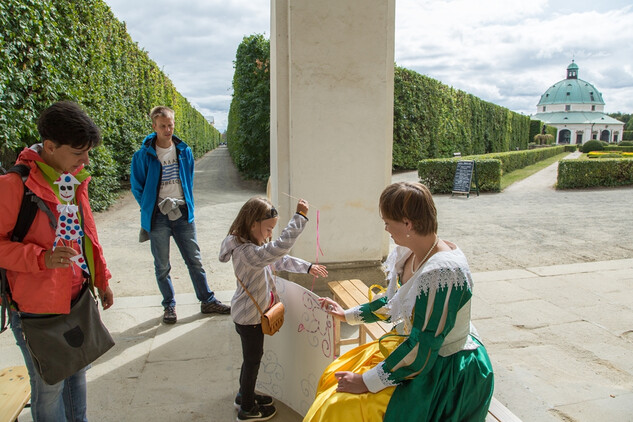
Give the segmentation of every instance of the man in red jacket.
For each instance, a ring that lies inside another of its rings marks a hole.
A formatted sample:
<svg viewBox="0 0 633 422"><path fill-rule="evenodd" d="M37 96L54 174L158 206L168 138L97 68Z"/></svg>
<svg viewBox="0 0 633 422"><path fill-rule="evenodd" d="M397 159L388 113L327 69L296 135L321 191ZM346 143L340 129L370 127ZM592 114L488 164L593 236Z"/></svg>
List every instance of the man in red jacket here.
<svg viewBox="0 0 633 422"><path fill-rule="evenodd" d="M98 127L77 104L65 101L56 103L42 112L37 125L42 142L22 150L16 163L26 165L31 169L24 184L19 174L11 173L0 177L0 189L2 196L0 203L0 266L6 269L12 298L11 327L25 360L31 382L31 412L34 421L66 421L68 416L74 421L86 420L86 367L53 386L46 384L35 369L27 347L21 325L21 315L54 314L69 314L72 299L77 297L84 283L91 282L97 288L104 311L113 305L113 294L107 282L111 277L103 255L88 197L89 174L84 168L89 162L88 152L100 143L101 137ZM11 237L20 209L25 185L48 206L56 220L59 216L57 205L61 203L59 191L54 182L65 172L72 174L79 182L75 192L75 204L81 207L84 232L83 241L90 276L87 280L84 272L77 269L71 259L81 251L76 240L64 242L53 249L56 234L46 213L39 209L23 242L14 242Z"/></svg>

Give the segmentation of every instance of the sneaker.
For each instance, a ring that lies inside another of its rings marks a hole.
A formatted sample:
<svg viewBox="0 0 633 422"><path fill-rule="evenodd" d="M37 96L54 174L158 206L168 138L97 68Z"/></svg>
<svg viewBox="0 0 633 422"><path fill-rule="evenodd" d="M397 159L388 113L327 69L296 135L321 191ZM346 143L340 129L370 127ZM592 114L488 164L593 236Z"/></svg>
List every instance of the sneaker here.
<svg viewBox="0 0 633 422"><path fill-rule="evenodd" d="M237 421L263 421L271 419L276 413L276 408L273 406L261 406L255 405L251 410L247 412L241 409L238 412Z"/></svg>
<svg viewBox="0 0 633 422"><path fill-rule="evenodd" d="M216 299L210 302L201 303L201 313L206 314L214 313L223 314L230 314L230 310L232 309L228 306L220 302L220 301Z"/></svg>
<svg viewBox="0 0 633 422"><path fill-rule="evenodd" d="M273 405L274 401L272 397L264 395L255 394L255 403L259 406L269 406ZM242 399L241 394L237 393L239 394L235 397L234 404L235 408L239 410L241 406L242 402Z"/></svg>
<svg viewBox="0 0 633 422"><path fill-rule="evenodd" d="M175 307L171 306L169 306L164 308L164 310L163 323L168 324L175 324L177 321L177 316L175 311Z"/></svg>

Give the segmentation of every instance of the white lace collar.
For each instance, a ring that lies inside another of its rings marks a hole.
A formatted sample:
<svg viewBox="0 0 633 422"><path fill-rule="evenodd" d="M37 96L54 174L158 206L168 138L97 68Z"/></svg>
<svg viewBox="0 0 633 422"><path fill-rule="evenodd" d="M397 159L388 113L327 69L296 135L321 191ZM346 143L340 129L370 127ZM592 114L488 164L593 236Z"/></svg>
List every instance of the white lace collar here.
<svg viewBox="0 0 633 422"><path fill-rule="evenodd" d="M405 284L398 288L399 275L403 270L405 262L412 253L408 248L400 246L396 247L384 263L384 268L387 275L388 285L387 292L388 302L386 311L390 315L392 324L405 323L405 332L410 332L411 316L417 299L422 293L427 294L432 290L439 290L449 286L462 287L466 284L472 289L472 279L465 255L457 246L449 244L455 248L450 251L442 251L435 254L421 267L413 275Z"/></svg>

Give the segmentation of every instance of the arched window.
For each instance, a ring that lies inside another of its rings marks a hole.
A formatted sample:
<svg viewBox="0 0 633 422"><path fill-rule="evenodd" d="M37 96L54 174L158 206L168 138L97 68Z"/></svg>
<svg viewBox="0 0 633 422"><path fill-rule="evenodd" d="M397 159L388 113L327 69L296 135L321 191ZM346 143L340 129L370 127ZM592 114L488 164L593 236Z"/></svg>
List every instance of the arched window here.
<svg viewBox="0 0 633 422"><path fill-rule="evenodd" d="M564 129L559 131L558 138L558 143L561 144L569 144L571 140L571 131L568 129Z"/></svg>

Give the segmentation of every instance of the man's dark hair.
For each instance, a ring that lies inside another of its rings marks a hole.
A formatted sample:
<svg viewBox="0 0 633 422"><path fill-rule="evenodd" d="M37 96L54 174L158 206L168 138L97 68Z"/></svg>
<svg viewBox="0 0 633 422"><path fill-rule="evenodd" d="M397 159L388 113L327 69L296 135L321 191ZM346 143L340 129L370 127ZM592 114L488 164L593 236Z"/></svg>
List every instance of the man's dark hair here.
<svg viewBox="0 0 633 422"><path fill-rule="evenodd" d="M87 147L93 148L100 144L101 138L100 130L92 120L78 104L68 101L61 101L55 103L43 111L38 119L37 128L42 141L49 140L58 145L68 145L73 148L84 149Z"/></svg>

